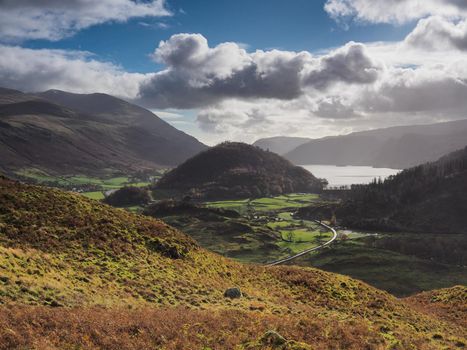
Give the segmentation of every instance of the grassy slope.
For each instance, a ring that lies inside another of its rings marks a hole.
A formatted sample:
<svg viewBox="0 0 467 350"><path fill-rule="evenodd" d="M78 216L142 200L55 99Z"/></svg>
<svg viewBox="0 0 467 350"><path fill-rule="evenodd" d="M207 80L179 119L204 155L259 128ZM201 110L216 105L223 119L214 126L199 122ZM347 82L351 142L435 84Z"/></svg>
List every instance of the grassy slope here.
<svg viewBox="0 0 467 350"><path fill-rule="evenodd" d="M422 311L439 317L453 323L457 324L467 330L467 318L465 317L467 313L467 286L459 286L427 292L421 293L406 299L406 301L410 306Z"/></svg>
<svg viewBox="0 0 467 350"><path fill-rule="evenodd" d="M330 248L318 252L314 254L305 256L293 262L302 266L313 266L328 271L347 275L364 281L380 289L385 290L397 296L407 296L421 291L447 287L462 283L467 285L467 268L442 263L431 260L419 258L415 256L385 249L374 248L361 243L359 239L336 243Z"/></svg>
<svg viewBox="0 0 467 350"><path fill-rule="evenodd" d="M353 279L318 270L293 267L270 268L240 264L201 249L189 238L159 221L106 206L81 196L55 190L16 183L0 178L0 302L5 305L0 308L0 349L27 348L115 348L128 349L156 348L169 349L185 348L196 349L216 348L258 349L271 347L257 346L256 342L266 330L276 329L288 339L309 344L314 348L377 349L437 349L463 343L461 328L415 311L394 297ZM223 297L224 289L238 285L245 294L242 299L231 300ZM282 349L311 349L311 347L290 342Z"/></svg>

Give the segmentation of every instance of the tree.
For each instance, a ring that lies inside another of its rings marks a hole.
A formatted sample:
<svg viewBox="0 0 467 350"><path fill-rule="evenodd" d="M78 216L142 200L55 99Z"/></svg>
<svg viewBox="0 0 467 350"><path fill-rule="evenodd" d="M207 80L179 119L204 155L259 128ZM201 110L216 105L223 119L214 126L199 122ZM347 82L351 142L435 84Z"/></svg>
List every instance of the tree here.
<svg viewBox="0 0 467 350"><path fill-rule="evenodd" d="M294 242L295 238L295 233L292 231L286 231L285 235L286 239L286 241L290 242Z"/></svg>

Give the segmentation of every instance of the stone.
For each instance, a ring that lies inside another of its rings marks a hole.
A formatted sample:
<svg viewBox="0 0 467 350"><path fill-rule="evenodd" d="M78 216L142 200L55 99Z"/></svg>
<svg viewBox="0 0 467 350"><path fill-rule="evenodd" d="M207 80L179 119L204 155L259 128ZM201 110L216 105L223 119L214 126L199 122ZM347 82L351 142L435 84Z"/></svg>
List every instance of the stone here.
<svg viewBox="0 0 467 350"><path fill-rule="evenodd" d="M242 293L240 289L238 287L234 287L232 288L228 288L224 293L224 297L231 298L229 299L234 299L241 298L242 297Z"/></svg>
<svg viewBox="0 0 467 350"><path fill-rule="evenodd" d="M269 345L274 347L276 346L280 346L286 344L287 342L285 338L275 331L271 330L270 330L265 333L261 339L261 343L265 345Z"/></svg>

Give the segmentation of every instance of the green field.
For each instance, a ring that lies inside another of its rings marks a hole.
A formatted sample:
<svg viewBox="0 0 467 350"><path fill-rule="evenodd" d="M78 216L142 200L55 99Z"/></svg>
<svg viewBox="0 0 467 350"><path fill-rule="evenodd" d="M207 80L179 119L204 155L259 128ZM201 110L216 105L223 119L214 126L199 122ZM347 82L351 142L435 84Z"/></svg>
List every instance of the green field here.
<svg viewBox="0 0 467 350"><path fill-rule="evenodd" d="M29 180L41 184L71 190L77 190L87 197L93 199L100 200L104 198L103 192L110 190L115 190L128 185L139 187L149 186L152 182L148 181L142 181L132 177L131 175L126 175L114 176L110 175L105 177L92 177L81 175L71 175L63 176L51 175L37 169L24 169L16 173L20 178L27 181ZM155 171L151 178L156 178L160 177L164 170L160 171Z"/></svg>
<svg viewBox="0 0 467 350"><path fill-rule="evenodd" d="M105 198L105 197L102 191L95 191L91 192L87 192L81 193L85 196L91 199L97 200L101 200Z"/></svg>
<svg viewBox="0 0 467 350"><path fill-rule="evenodd" d="M319 195L315 194L290 194L274 197L268 197L255 199L233 200L223 201L207 202L206 205L213 207L230 209L235 210L242 214L248 213L250 211L260 212L267 211L274 211L288 209L286 208L294 209L308 205L312 202L319 199Z"/></svg>

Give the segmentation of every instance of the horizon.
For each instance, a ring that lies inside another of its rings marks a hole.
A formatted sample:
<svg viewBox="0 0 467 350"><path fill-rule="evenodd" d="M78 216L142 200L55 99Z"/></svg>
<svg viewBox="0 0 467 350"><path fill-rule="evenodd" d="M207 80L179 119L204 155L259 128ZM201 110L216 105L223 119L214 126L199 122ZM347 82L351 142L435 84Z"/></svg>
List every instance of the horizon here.
<svg viewBox="0 0 467 350"><path fill-rule="evenodd" d="M343 0L295 1L291 4L280 1L208 1L196 4L186 0L121 1L117 3L107 0L97 4L79 1L72 5L58 6L51 0L39 4L6 2L0 5L0 79L5 87L34 92L56 89L79 93L107 93L148 108L170 124L210 145L226 140L251 143L260 138L279 136L319 138L394 126L429 124L464 119L467 111L467 72L464 68L467 57L467 12L464 6L455 0L399 1L388 8L383 1Z"/></svg>

